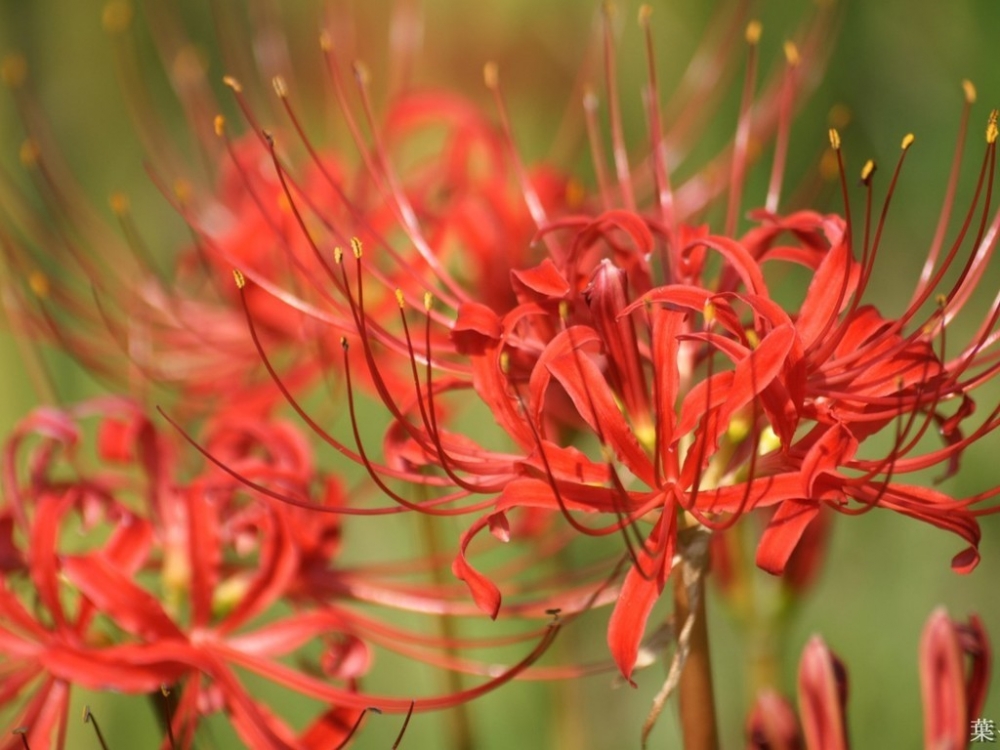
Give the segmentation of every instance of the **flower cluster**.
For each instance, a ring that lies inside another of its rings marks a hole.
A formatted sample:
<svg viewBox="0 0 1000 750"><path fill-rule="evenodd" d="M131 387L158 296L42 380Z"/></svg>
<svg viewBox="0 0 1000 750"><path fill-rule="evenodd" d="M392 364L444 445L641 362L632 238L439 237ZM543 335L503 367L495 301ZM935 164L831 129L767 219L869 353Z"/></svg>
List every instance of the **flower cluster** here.
<svg viewBox="0 0 1000 750"><path fill-rule="evenodd" d="M784 62L758 84L761 26L738 11L720 16L675 98L662 102L649 6L639 11L649 73L642 87L647 135L638 156L625 145L611 8L600 22L606 97L586 90L583 116L595 178L593 189L558 164L522 158L496 63L483 68L494 117L453 92L400 88L380 111L364 64L346 69L332 31L319 39L330 90L354 149L314 136L304 101L273 39L259 67L272 78L270 106L232 75L222 79L244 125L217 114L203 62L180 30L153 9L153 30L211 177L187 180L145 106L136 106L139 126L155 146L149 174L191 233L167 274L156 270L122 195L111 200L124 243L90 213L45 140L24 85L24 61L11 56L2 69L30 131L21 158L35 177L46 221L11 189L2 251L23 284L7 290L12 321L29 336L50 338L118 389L162 388L169 405L156 416L117 396L30 415L7 442L0 510L0 703L16 700L33 747L64 744L70 687L178 695L167 724L172 742L192 747L200 717L222 711L242 741L253 747L329 747L348 742L367 707L397 713L457 706L516 677L569 679L610 667L629 683L669 636L677 648L643 736L678 685L685 742L696 749L716 744L703 587L710 572L726 592L744 560L730 542L749 516L757 522L755 564L800 594L818 570L831 518L885 510L949 531L964 543L950 564L963 575L979 564L980 517L997 511L995 487L961 498L924 483L924 472L954 476L965 450L1000 428L1000 407L977 408L978 390L1000 372L1000 294L971 326L966 324L1000 236L1000 213L992 204L998 133L996 110L989 115L975 193L964 212L953 206L975 90L967 82L959 146L935 237L906 305L896 313L872 292L891 203L915 137L907 134L880 208L872 160L859 171L865 207L858 218L839 130L831 129L825 158L841 188L842 213L827 213L783 195L791 118L828 50L830 11L824 4L784 46ZM966 629L937 613L921 646L929 743L959 742L982 706L989 669L987 638L977 618ZM772 692L761 696L748 723L751 747L847 747L842 668L818 640L808 645L800 674L801 736L792 709ZM356 521L403 514L431 529L427 559L350 568L339 563ZM438 696L369 694L362 688L377 647L485 681ZM609 604L608 664L534 667L564 623ZM484 614L530 625L483 639L425 635L367 613L357 602L448 617ZM745 72L733 139L682 181L676 167L695 151L740 60ZM248 672L319 705L311 725L299 730L242 678ZM133 89L129 4L116 0L103 13ZM511 667L478 663L466 649L528 643L531 651ZM748 173L764 152L773 154L761 208L745 212ZM482 531L516 550L491 570L478 555ZM534 563L585 547L588 565L547 573ZM81 420L99 417L96 455L80 461ZM669 580L673 582L673 616L653 634L650 624ZM786 273L809 278L795 303L776 287ZM462 519L458 543L442 550L437 524ZM317 468L311 438L347 461ZM322 382L345 429L316 409ZM275 416L284 407L310 429L311 439ZM338 471L363 477L350 492ZM963 676L962 653L973 656L971 677Z"/></svg>
<svg viewBox="0 0 1000 750"><path fill-rule="evenodd" d="M347 502L340 484L317 473L304 437L286 423L232 417L212 422L200 439L224 469L208 461L192 467L172 434L160 434L135 403L107 397L64 410L44 409L31 414L13 433L2 457L4 502L0 507L0 641L3 704L23 702L18 718L34 748L64 742L71 687L145 695L162 690L175 696L167 728L173 746L191 747L201 718L223 711L241 740L252 747L329 748L346 740L366 709L407 713L418 698L430 708L457 704L515 676L539 656L555 631L544 634L537 648L515 668L493 668L491 681L452 695L391 697L366 694L359 688L378 646L434 661L433 652L450 644L377 621L351 607L354 575L368 582L367 596L397 603L407 601L407 584L391 585L391 575L337 568L343 525L338 510ZM305 730L296 731L263 703L241 674L252 674L326 707ZM245 491L250 481L264 493L293 493L312 502L308 510ZM99 418L95 457L84 456L82 422ZM98 464L93 470L78 470L82 463ZM418 599L418 590L410 586L409 599Z"/></svg>

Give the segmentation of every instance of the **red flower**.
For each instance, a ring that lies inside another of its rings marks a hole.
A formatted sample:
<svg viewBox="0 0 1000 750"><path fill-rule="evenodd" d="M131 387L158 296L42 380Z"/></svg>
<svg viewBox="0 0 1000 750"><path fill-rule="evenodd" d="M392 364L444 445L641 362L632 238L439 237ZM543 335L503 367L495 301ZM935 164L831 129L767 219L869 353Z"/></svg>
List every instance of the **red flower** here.
<svg viewBox="0 0 1000 750"><path fill-rule="evenodd" d="M960 500L900 479L936 464L953 473L963 448L997 428L1000 409L973 424L971 390L995 375L997 304L958 357L944 347L945 331L974 290L996 242L987 229L996 133L992 119L978 191L960 234L944 254L937 239L907 311L891 319L865 300L885 221L871 222L872 164L861 172L869 197L862 237L851 220L844 173L845 218L806 211L777 213L790 109L800 88L799 65L823 57L817 26L807 29L801 51L789 44L786 69L754 98L759 25L750 23L748 73L734 142L723 154L725 180L699 174L684 184L672 184L665 155L677 134L666 132L653 77L648 85L650 144L644 179L634 174L621 135L611 40L607 37L607 71L615 180L607 177L598 138L593 137L599 196L560 202L542 176L553 172L524 166L514 147L495 66L486 66L486 83L495 95L504 131L496 136L469 108L440 97L401 102L381 130L372 116L364 70L356 70L363 114L373 132L371 147L358 143L381 202L343 201L355 227L345 262L346 235L319 198L338 182L324 173L325 161L299 130L313 161L294 181L269 135L261 137L274 165L273 177L247 181L290 211L285 254L316 283L301 295L279 290L271 271L222 248L217 258L250 269L236 278L253 338L269 371L300 415L337 450L364 465L380 489L402 508L438 515L480 514L463 534L453 568L481 609L496 618L502 603L498 586L469 562L465 551L483 528L505 542L512 535L508 513L536 519L561 513L569 527L586 536L622 535L630 561L609 626L609 646L624 676L632 672L647 620L682 550L677 533L693 525L720 532L754 509L768 508L769 519L756 556L761 568L780 575L823 506L850 515L882 507L955 532L969 544L952 562L960 573L973 569L978 559L977 505L993 496L993 490ZM354 440L332 436L304 411L268 349L279 312L264 300L270 295L311 316L317 300L342 341ZM391 145L399 130L440 116L448 125L444 156L425 165L432 182L412 191L396 170ZM494 222L502 230L470 248L476 272L453 276L445 244L427 239L456 216L465 224L469 205L521 218ZM777 130L775 162L765 208L750 215L755 225L737 235L751 134L761 140ZM448 417L453 394L474 390L514 446L495 446L463 431ZM361 443L353 398L360 371L392 419L380 459ZM481 143L492 160L505 145L524 200L521 211L499 182L472 180L458 144ZM814 277L800 306L785 307L771 295L764 270L776 263L803 265ZM725 225L715 231L694 222L708 200L727 190ZM881 431L894 433L891 449L873 459L861 447ZM417 502L393 487L395 480L444 492ZM429 208L426 187L449 185L440 215ZM402 230L413 248L402 254L384 239L389 229ZM942 283L970 240L964 268L950 289ZM926 451L922 437L934 426L944 435L944 447ZM524 249L524 212L536 226L536 247ZM339 101L344 102L339 64L327 49ZM935 293L944 295L940 310L920 314ZM412 309L423 313L425 325L411 331ZM292 116L287 87L279 81L276 90ZM830 137L838 163L842 164L838 134ZM509 284L489 276L509 268ZM587 98L589 124L595 125L593 98ZM394 303L401 309L397 320L385 315Z"/></svg>
<svg viewBox="0 0 1000 750"><path fill-rule="evenodd" d="M341 502L339 489L330 482L324 499L312 500L316 479L310 452L299 434L284 424L226 418L206 431L205 446L228 470L210 464L183 481L176 449L128 402L104 398L67 411L40 410L22 424L8 445L4 459L4 569L0 584L0 670L3 675L0 702L25 701L16 724L28 727L32 747L63 746L70 689L74 686L136 694L176 686L177 698L171 721L173 734L182 747L191 747L201 715L223 711L248 747L331 747L346 737L359 714L370 706L392 712L409 712L415 697L427 708L455 705L512 678L541 654L556 631L550 629L526 660L463 692L438 697L369 695L359 691L375 643L417 657L439 644L353 611L343 597L330 596L341 532L340 515L334 512ZM328 706L305 731L297 732L267 706L244 681L246 672ZM97 445L101 469L67 478L64 464L84 463L78 419L102 415ZM300 497L313 511L246 494L245 483ZM312 668L292 668L287 661L311 644L320 644L323 656ZM67 541L70 528L78 529L76 544ZM341 581L340 594L349 590L350 578ZM454 668L477 669L469 662Z"/></svg>

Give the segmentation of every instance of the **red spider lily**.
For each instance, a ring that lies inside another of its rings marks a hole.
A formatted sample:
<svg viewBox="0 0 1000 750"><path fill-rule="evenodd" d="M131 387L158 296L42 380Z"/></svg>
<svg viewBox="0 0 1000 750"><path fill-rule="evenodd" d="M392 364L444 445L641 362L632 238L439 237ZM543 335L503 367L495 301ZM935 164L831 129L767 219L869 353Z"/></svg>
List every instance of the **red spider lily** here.
<svg viewBox="0 0 1000 750"><path fill-rule="evenodd" d="M778 132L783 133L800 55L790 46L784 85L773 109L752 106L758 27L751 25L748 81L731 166L726 226L722 234L687 223L660 157L659 111L651 107L653 202L640 209L619 135L614 137L621 209L609 204L610 186L601 185L606 205L586 213L549 216L515 153L512 159L546 254L540 262L510 272L518 304L501 312L477 301L435 267L442 304L425 297L423 341L410 331L411 286L399 287L402 332L394 335L367 305L365 279L381 283L356 238L352 276L340 252L331 271L349 308L371 383L394 421L386 437L384 466L372 459L357 437L354 448L325 437L364 464L381 488L405 508L443 515L486 510L464 533L453 569L485 612L495 617L501 605L499 588L467 562L465 552L474 535L487 528L503 541L509 536L506 514L516 508L560 512L572 528L587 536L623 535L632 561L611 619L608 644L624 676L631 675L645 624L679 553L678 531L692 525L720 531L758 507L774 509L756 555L759 566L779 575L822 506L850 515L881 507L951 530L970 544L952 562L958 572L971 571L978 559L978 508L995 490L957 501L943 492L899 481L900 476L940 464L953 474L962 450L998 427L999 408L968 429L973 404L969 393L994 375L998 302L957 357L946 346L946 331L977 285L994 247L1000 215L990 221L996 130L992 117L976 196L952 245L942 253L943 234L935 240L910 305L899 317L886 317L865 299L902 157L878 221L872 222L872 163L862 170L868 198L860 240L846 204L844 218L805 210L779 216L775 191L747 233L734 234L747 158L746 133L777 110ZM439 409L448 394L474 389L515 446L496 450L450 428ZM786 310L769 293L764 270L777 262L805 266L814 276L801 306ZM391 478L455 491L415 504L388 486ZM412 386L405 395L395 389L394 351L408 354ZM892 447L879 458L858 453L866 439L882 431L893 433ZM933 426L944 436L945 447L926 451L921 440ZM959 279L949 288L942 282L970 244ZM506 121L495 68L485 74ZM569 443L582 429L599 453ZM847 198L838 134L830 136ZM437 344L442 321L450 332L451 346ZM579 514L603 514L603 526L583 522ZM933 295L941 294L939 307L922 314ZM780 185L781 141L773 185ZM355 362L344 356L349 385ZM953 209L949 198L942 212L943 225ZM453 504L476 495L496 499ZM441 307L455 309L443 321ZM903 156L914 140L903 139Z"/></svg>
<svg viewBox="0 0 1000 750"><path fill-rule="evenodd" d="M204 442L242 481L210 464L182 482L179 455L131 403L107 398L66 411L42 410L27 418L11 439L4 454L3 575L0 579L0 673L4 676L0 702L25 701L16 724L28 727L31 747L64 746L69 694L72 686L137 694L178 686L170 733L182 747L191 747L200 716L223 711L244 743L252 747L330 747L344 741L365 708L404 713L413 710L413 699L365 695L358 688L371 660L371 643L379 643L415 656L440 645L438 640L412 634L358 614L310 584L321 571L329 571L340 545L340 516L247 497L242 484L250 481L311 500L315 483L311 457L300 436L286 425L228 418L210 427ZM305 731L296 732L245 685L242 673L247 672L328 706ZM441 708L465 701L511 679L530 665L552 640L556 628L549 628L529 656L511 669L492 670L491 680L463 692L421 699L421 708ZM103 417L97 441L101 470L66 478L66 468L81 461L79 420L92 414ZM321 644L324 656L313 668L291 667L287 661L309 644ZM332 509L343 501L332 483L314 507ZM473 672L478 666L468 661L460 667Z"/></svg>
<svg viewBox="0 0 1000 750"><path fill-rule="evenodd" d="M974 614L966 625L950 620L944 609L934 611L925 626L919 649L921 685L923 698L925 747L929 750L940 748L962 748L968 745L972 721L980 716L986 694L991 658L990 646L983 625ZM802 720L801 734L794 710L775 692L764 692L758 698L747 722L748 748L780 750L847 750L850 746L847 725L848 694L846 669L818 635L805 646L799 666L798 687L799 713Z"/></svg>
<svg viewBox="0 0 1000 750"><path fill-rule="evenodd" d="M359 167L346 144L312 141L289 100L290 70L265 71L282 103L274 136L264 131L251 103L256 97L231 76L224 79L254 132L232 139L224 117L213 115L219 108L192 42L171 16L150 8L150 27L210 173L209 179L188 167L148 106L129 37L132 14L127 3L113 2L105 9L104 24L113 37L127 93L132 95L139 133L149 140L149 170L156 185L194 234L193 243L159 269L133 221L126 197L117 194L110 202L121 227L109 227L93 211L46 136L46 126L24 84L26 63L15 55L5 60L3 79L12 89L29 136L21 153L45 206L42 214L10 183L0 184L5 199L0 244L20 281L11 288L11 314L28 340L51 340L110 383L174 385L186 391L185 405L218 404L219 398L267 407L274 389L256 389L258 374L228 279L231 267L239 267L254 283L247 300L268 346L282 348L282 370L289 382L304 387L320 374L343 334L354 336L355 324L348 305L329 288L332 250L356 235L394 261L366 266L390 293L368 295L369 314L395 311L394 288L419 289L407 298L419 301L424 278L461 263L463 277L493 291L492 303L500 310L514 302L511 289L487 283L520 263L519 253L495 254L494 247L528 248L534 228L529 212L510 185L503 138L475 107L453 94L437 90L392 91L387 110L378 117L375 145L369 149L347 101L345 76L328 34L322 42L333 94L362 153ZM539 170L531 179L541 206L558 211L573 195L565 180L551 170ZM362 66L355 66L368 126L376 127ZM424 144L430 139L441 143L431 159ZM417 241L399 243L400 226ZM391 345L390 337L373 326L373 333ZM315 356L290 358L305 347Z"/></svg>

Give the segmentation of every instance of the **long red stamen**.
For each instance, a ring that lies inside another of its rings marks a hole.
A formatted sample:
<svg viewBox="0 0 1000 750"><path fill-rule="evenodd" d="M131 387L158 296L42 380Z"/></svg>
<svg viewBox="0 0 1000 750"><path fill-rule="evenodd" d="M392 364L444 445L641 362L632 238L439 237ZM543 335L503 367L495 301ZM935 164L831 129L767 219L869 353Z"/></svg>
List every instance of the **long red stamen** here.
<svg viewBox="0 0 1000 750"><path fill-rule="evenodd" d="M625 142L617 84L616 63L612 25L614 12L613 5L609 2L603 4L603 38L605 81L610 118L611 132L612 154L615 166L618 185L624 206L627 210L634 211L636 207L634 188L632 182L628 152Z"/></svg>
<svg viewBox="0 0 1000 750"><path fill-rule="evenodd" d="M749 143L752 126L752 109L756 79L759 41L761 33L761 24L757 21L752 21L746 28L746 41L749 47L746 75L741 100L739 118L733 148L729 188L729 196L724 227L724 232L727 237L735 237L747 167Z"/></svg>

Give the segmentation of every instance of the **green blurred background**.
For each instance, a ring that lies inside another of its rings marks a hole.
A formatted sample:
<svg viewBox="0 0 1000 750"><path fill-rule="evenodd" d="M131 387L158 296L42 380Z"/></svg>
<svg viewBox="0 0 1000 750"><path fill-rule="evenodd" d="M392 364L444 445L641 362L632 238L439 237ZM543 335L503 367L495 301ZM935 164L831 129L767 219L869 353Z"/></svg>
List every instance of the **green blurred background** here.
<svg viewBox="0 0 1000 750"><path fill-rule="evenodd" d="M843 132L848 169L853 176L868 156L881 162L883 190L902 135L912 131L918 136L895 199L872 288L884 312L898 311L908 295L934 228L952 155L962 100L960 80L972 78L979 92L957 206L966 206L982 147L981 133L989 108L1000 103L1000 69L994 56L1000 32L1000 6L993 0L918 1L844 2L831 36L832 55L821 80L793 128L791 177L808 177L825 142L827 114L834 105L846 105L852 118ZM933 608L944 604L955 618L980 612L995 640L1000 639L1000 523L989 517L983 523L982 563L972 576L958 577L947 566L960 543L939 530L879 511L860 518L837 518L830 556L820 582L791 622L783 641L785 689L792 692L799 652L811 634L820 633L848 665L850 730L855 747L919 747L922 725L916 655L921 627ZM111 222L105 198L118 189L129 193L139 225L156 251L166 254L183 243L184 227L148 181L100 18L101 3L63 0L0 0L0 53L19 49L28 57L31 90L79 182ZM417 57L417 81L451 86L490 107L480 84L482 62L499 59L517 138L529 157L575 151L553 139L593 36L597 3L486 0L480 4L425 0L425 50ZM572 685L514 684L475 703L470 710L476 748L609 748L638 746L639 728L664 675L658 666L638 674L639 690L612 687L612 675L592 677ZM722 606L712 599L711 626L724 747L741 747L746 703L742 637ZM708 19L711 3L678 0L653 6L662 87L676 80ZM140 699L77 697L96 706L110 748L151 747L157 734L151 712ZM643 131L639 90L643 67L633 2L620 4L621 93L633 143ZM322 18L319 2L285 2L281 12L303 80L321 80L315 37ZM38 402L17 352L4 331L0 424L5 430ZM1000 441L996 434L965 453L964 470L944 487L960 497L1000 483L996 454ZM780 44L803 17L806 3L773 0L756 6L764 23L763 70L780 57ZM389 2L357 3L349 11L357 18L360 55L377 71L385 55ZM139 54L164 126L183 134L184 125L142 23L135 31ZM435 692L445 687L425 670L386 660L366 686L376 692L413 684L416 692ZM213 54L209 15L199 2L172 2L209 61L209 74L216 82L224 72ZM16 155L24 133L8 97L0 97L0 163L24 184ZM444 748L453 714L417 716L402 743L406 748ZM56 370L60 395L68 400L97 390L89 377L55 354L43 354ZM398 521L390 534L369 524L348 535L347 558L373 540L402 539L414 528ZM606 613L598 613L565 637L575 645L590 641L589 655L602 655ZM399 723L390 717L373 718L356 746L390 747ZM717 148L735 128L735 99L726 104L705 135ZM673 705L655 730L654 747L678 747ZM747 207L763 202L762 178L757 174L744 196ZM70 747L97 746L82 724L71 729ZM981 410L988 410L1000 397L995 384L978 395ZM1000 722L1000 698L994 689L983 716ZM220 728L199 747L229 747L226 732ZM993 269L977 310L984 310L1000 277ZM840 199L830 190L825 210L840 210ZM590 173L585 159L578 161L587 180Z"/></svg>

